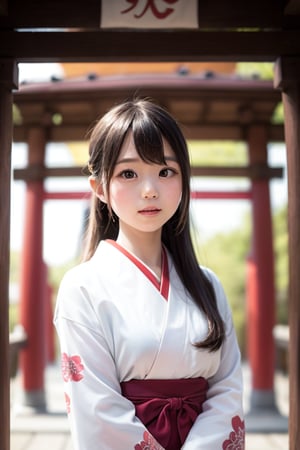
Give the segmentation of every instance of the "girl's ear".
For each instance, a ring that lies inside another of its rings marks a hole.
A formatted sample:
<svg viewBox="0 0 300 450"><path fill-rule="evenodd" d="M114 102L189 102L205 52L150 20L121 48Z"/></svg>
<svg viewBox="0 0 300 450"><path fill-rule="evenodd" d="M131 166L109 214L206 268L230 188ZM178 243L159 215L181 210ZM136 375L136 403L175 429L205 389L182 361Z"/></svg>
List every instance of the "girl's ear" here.
<svg viewBox="0 0 300 450"><path fill-rule="evenodd" d="M100 183L94 176L90 176L89 179L89 183L92 190L96 195L103 203L107 203L107 196L103 186L103 183Z"/></svg>

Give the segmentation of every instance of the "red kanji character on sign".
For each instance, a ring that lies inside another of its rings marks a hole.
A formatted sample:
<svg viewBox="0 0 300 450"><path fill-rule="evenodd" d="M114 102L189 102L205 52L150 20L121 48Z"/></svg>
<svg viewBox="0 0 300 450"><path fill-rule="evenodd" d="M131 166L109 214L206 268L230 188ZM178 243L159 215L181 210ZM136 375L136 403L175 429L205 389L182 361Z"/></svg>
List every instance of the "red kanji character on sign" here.
<svg viewBox="0 0 300 450"><path fill-rule="evenodd" d="M150 8L154 16L158 19L164 19L172 13L174 12L174 8L172 8L166 7L164 11L159 11L159 10L155 4L155 0L147 0L144 8L140 14L134 14L135 19L136 18L141 18L146 12L149 8ZM127 13L140 5L139 4L139 3L143 3L138 0L126 0L127 2L131 4L131 6L127 9L120 12L123 14ZM173 4L177 3L178 0L163 0L163 2L170 5Z"/></svg>

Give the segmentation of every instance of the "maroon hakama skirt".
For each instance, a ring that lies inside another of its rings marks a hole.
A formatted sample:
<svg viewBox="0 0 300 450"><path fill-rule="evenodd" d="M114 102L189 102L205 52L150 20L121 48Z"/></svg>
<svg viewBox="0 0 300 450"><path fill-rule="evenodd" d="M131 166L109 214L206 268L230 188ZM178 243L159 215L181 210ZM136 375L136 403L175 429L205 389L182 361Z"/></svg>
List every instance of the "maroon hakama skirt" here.
<svg viewBox="0 0 300 450"><path fill-rule="evenodd" d="M162 380L153 379L141 380L132 380L121 383L122 395L129 399L135 406L137 416L157 441L167 450L180 450L193 424L198 416L202 411L202 405L206 398L206 394L208 389L208 383L206 379L201 377L197 378Z"/></svg>

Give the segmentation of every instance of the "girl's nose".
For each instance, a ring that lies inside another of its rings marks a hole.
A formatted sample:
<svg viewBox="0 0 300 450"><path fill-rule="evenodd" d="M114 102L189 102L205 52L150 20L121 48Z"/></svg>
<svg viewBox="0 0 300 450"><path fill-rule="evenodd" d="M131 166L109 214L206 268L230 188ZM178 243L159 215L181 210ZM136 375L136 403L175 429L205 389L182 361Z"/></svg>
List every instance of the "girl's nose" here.
<svg viewBox="0 0 300 450"><path fill-rule="evenodd" d="M147 182L143 187L143 197L146 199L157 198L158 196L158 192L154 184L149 182Z"/></svg>
<svg viewBox="0 0 300 450"><path fill-rule="evenodd" d="M159 195L155 192L150 193L152 192L150 192L146 192L148 193L144 193L144 198L148 199L149 198L157 198L158 196Z"/></svg>

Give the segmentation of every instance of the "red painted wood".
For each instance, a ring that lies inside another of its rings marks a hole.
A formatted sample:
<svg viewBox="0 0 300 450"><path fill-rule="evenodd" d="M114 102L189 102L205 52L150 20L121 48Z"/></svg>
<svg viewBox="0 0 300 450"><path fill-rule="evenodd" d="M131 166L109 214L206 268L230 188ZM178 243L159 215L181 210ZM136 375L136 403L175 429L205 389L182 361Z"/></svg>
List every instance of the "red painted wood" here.
<svg viewBox="0 0 300 450"><path fill-rule="evenodd" d="M191 191L191 199L208 199L231 200L243 200L243 199L247 200L251 199L252 195L251 191ZM44 192L44 200L89 200L90 196L89 192L83 191L76 192Z"/></svg>
<svg viewBox="0 0 300 450"><path fill-rule="evenodd" d="M25 198L26 208L22 257L20 287L20 320L28 336L28 345L22 352L20 360L23 378L23 389L28 395L32 392L43 391L44 387L45 345L45 307L44 303L45 295L46 273L42 257L43 251L43 205L44 197L43 180L37 181L29 181L26 185L26 194ZM38 164L43 165L45 140L43 128L31 129L29 136L29 165Z"/></svg>
<svg viewBox="0 0 300 450"><path fill-rule="evenodd" d="M195 191L191 192L191 199L216 200L248 200L252 198L252 194L251 191L199 191Z"/></svg>
<svg viewBox="0 0 300 450"><path fill-rule="evenodd" d="M252 216L253 224L251 256L248 265L247 302L248 352L249 360L252 371L252 388L259 390L273 390L274 378L274 368L275 348L273 336L273 329L275 322L275 295L273 239L269 185L268 180L252 180ZM266 129L262 126L252 126L248 134L249 154L251 163L266 162L267 158L267 136Z"/></svg>

